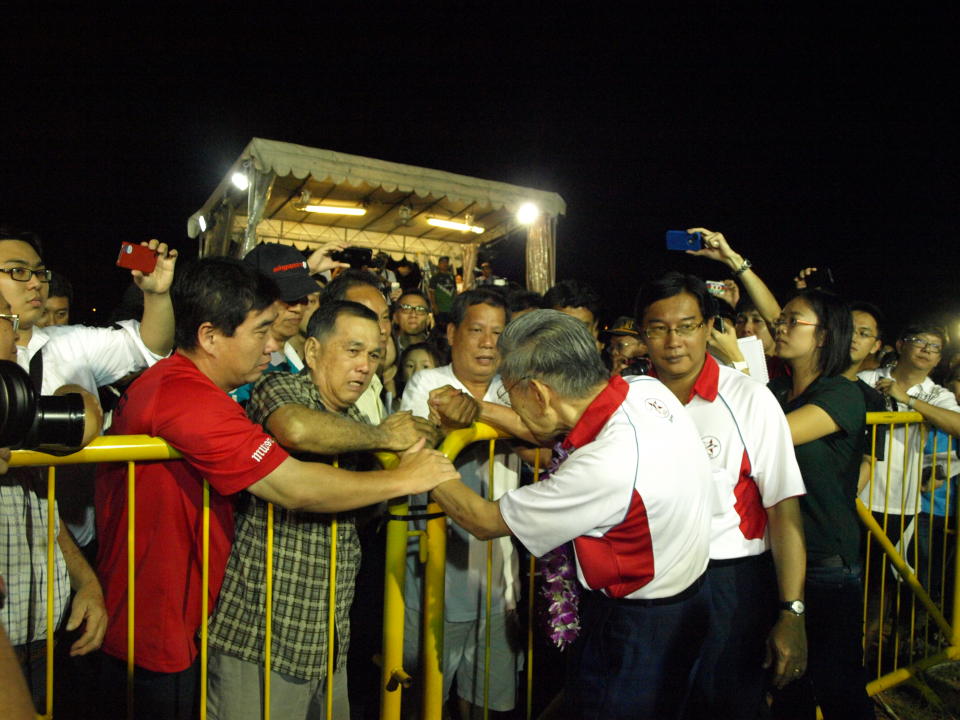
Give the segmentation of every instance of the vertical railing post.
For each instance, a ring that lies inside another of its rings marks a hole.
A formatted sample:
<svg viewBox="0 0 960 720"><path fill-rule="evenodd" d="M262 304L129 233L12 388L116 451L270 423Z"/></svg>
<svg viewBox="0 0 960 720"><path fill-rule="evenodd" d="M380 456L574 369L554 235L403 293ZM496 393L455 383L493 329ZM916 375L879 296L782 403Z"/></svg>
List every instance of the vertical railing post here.
<svg viewBox="0 0 960 720"><path fill-rule="evenodd" d="M383 621L380 698L380 720L396 720L400 717L401 701L401 678L406 676L403 670L404 599L405 568L407 547L407 521L397 518L407 516L408 505L405 499L389 503L386 533Z"/></svg>
<svg viewBox="0 0 960 720"><path fill-rule="evenodd" d="M264 704L264 720L270 720L271 673L272 631L273 562L274 520L274 503L268 502L266 506L266 534L265 557L265 619L264 660L264 688L263 692Z"/></svg>
<svg viewBox="0 0 960 720"><path fill-rule="evenodd" d="M423 618L422 642L423 704L423 717L427 720L440 720L443 712L443 662L444 640L444 610L447 522L446 517L437 503L429 503L426 511L428 515L440 515L427 520L425 539L427 544L426 563L424 571Z"/></svg>
<svg viewBox="0 0 960 720"><path fill-rule="evenodd" d="M533 636L535 620L535 588L536 558L531 554L529 559L528 576L528 607L527 640L527 658L526 709L526 720L532 720L533 682ZM541 448L537 447L535 451L534 470L533 482L538 482L540 478Z"/></svg>
<svg viewBox="0 0 960 720"><path fill-rule="evenodd" d="M55 565L55 546L56 540L55 531L57 516L55 494L56 485L55 468L51 465L48 470L47 505L47 559L46 618L46 650L45 705L45 718L52 718L53 712L54 636L54 607L55 587L57 575Z"/></svg>
<svg viewBox="0 0 960 720"><path fill-rule="evenodd" d="M136 566L135 545L136 512L135 495L135 463L131 461L128 465L127 506L128 519L127 524L127 665L126 672L127 678L126 699L127 719L133 720L135 711L134 702L135 628L135 570Z"/></svg>
<svg viewBox="0 0 960 720"><path fill-rule="evenodd" d="M203 484L202 519L202 549L201 616L200 657L200 705L199 712L200 720L206 720L207 710L207 674L208 652L209 576L210 490L209 482L204 478Z"/></svg>

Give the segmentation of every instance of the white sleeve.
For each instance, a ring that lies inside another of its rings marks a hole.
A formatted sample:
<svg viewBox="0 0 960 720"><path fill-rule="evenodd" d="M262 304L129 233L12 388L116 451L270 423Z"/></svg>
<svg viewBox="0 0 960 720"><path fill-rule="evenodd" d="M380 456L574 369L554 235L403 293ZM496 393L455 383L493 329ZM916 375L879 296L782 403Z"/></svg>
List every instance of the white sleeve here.
<svg viewBox="0 0 960 720"><path fill-rule="evenodd" d="M601 534L621 521L630 506L636 482L633 469L637 467L638 457L635 451L625 449L637 447L633 442L613 443L618 452L615 468L630 472L618 472L611 466L609 448L606 443L592 443L574 452L552 476L546 480L521 487L502 496L499 505L503 520L520 542L534 555L539 556L575 538L585 535Z"/></svg>
<svg viewBox="0 0 960 720"><path fill-rule="evenodd" d="M941 386L935 386L935 393L928 402L932 405L939 408L956 412L960 412L960 408L953 393Z"/></svg>
<svg viewBox="0 0 960 720"><path fill-rule="evenodd" d="M428 401L430 388L425 381L425 373L421 371L417 373L409 380L404 389L400 407L401 411L410 411L416 416L425 418L429 418L429 412Z"/></svg>
<svg viewBox="0 0 960 720"><path fill-rule="evenodd" d="M755 393L749 415L749 428L752 437L747 439L752 472L760 491L764 507L772 507L784 499L805 494L806 490L796 458L789 426L778 402L771 392L764 387L761 392Z"/></svg>

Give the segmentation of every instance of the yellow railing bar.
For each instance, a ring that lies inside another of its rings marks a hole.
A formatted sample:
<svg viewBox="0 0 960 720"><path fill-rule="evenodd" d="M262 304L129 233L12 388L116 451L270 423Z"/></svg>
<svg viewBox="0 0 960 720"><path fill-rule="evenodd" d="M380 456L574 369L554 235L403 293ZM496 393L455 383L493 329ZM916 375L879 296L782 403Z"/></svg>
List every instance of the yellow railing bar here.
<svg viewBox="0 0 960 720"><path fill-rule="evenodd" d="M531 554L529 560L528 585L528 617L527 640L527 657L526 716L527 720L532 720L533 686L533 630L535 622L535 584L536 558ZM537 447L535 451L533 482L540 481L541 448Z"/></svg>
<svg viewBox="0 0 960 720"><path fill-rule="evenodd" d="M272 502L267 502L266 509L266 536L265 559L265 628L264 651L264 720L270 720L271 674L272 626L273 560L274 528L274 506Z"/></svg>
<svg viewBox="0 0 960 720"><path fill-rule="evenodd" d="M337 542L338 526L337 515L333 514L331 519L330 532L329 593L328 626L327 668L326 689L325 695L326 711L325 718L333 720L333 691L335 655L334 651L336 630L336 582ZM339 462L336 458L333 464L334 468L339 468Z"/></svg>
<svg viewBox="0 0 960 720"><path fill-rule="evenodd" d="M486 540L486 572L484 628L485 632L483 686L483 720L489 720L489 690L491 647L491 629L493 566L493 552L495 540ZM492 438L489 442L488 461L488 501L494 501L495 453L496 441ZM506 557L502 560L506 564Z"/></svg>
<svg viewBox="0 0 960 720"><path fill-rule="evenodd" d="M381 672L380 719L385 720L394 720L400 717L401 703L400 686L409 687L412 678L403 670L404 599L403 595L405 579L407 536L407 521L391 520L387 522L386 537ZM389 503L388 515L408 515L408 505L405 498Z"/></svg>
<svg viewBox="0 0 960 720"><path fill-rule="evenodd" d="M127 662L126 673L127 677L126 700L127 719L134 719L134 685L135 647L135 549L135 463L131 460L128 464L127 507L128 516L127 529L127 571L128 575L127 584Z"/></svg>
<svg viewBox="0 0 960 720"><path fill-rule="evenodd" d="M447 522L440 506L435 503L429 503L426 510L428 515L439 515L426 521L426 532L421 541L426 543L426 563L424 568L422 634L423 712L422 717L428 720L441 720L443 713L444 695L443 657L445 636L444 616Z"/></svg>
<svg viewBox="0 0 960 720"><path fill-rule="evenodd" d="M202 594L201 605L200 678L200 720L206 720L207 710L207 673L208 651L208 632L209 558L210 504L210 487L208 481L204 478L203 483L202 532L202 575L201 590Z"/></svg>
<svg viewBox="0 0 960 720"><path fill-rule="evenodd" d="M9 466L38 466L120 462L158 461L182 458L182 455L162 439L144 435L129 435L127 436L103 436L96 438L88 445L78 452L64 456L56 456L34 451L22 450L14 451L11 455Z"/></svg>
<svg viewBox="0 0 960 720"><path fill-rule="evenodd" d="M914 574L908 567L896 549L859 497L856 502L857 511L862 521L888 556L889 560L898 571L911 588L937 624L948 635L952 635L953 629L933 602Z"/></svg>
<svg viewBox="0 0 960 720"><path fill-rule="evenodd" d="M56 514L55 491L56 482L55 469L51 466L48 471L47 506L47 550L46 639L45 718L53 718L54 631L54 593L56 581L55 560L55 539Z"/></svg>

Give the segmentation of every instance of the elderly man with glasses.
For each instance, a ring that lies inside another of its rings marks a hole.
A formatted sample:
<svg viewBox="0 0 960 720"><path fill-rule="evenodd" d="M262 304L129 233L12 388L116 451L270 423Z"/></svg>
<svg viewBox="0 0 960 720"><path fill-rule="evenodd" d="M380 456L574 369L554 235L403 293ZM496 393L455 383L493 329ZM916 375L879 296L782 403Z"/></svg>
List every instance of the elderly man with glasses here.
<svg viewBox="0 0 960 720"><path fill-rule="evenodd" d="M947 338L945 329L933 325L913 324L904 330L896 344L898 360L895 366L862 371L857 376L866 383L877 388L891 402L890 409L901 412L912 411L920 413L926 423L954 437L960 437L960 406L951 391L935 383L929 376L941 361ZM894 535L891 539L896 543L902 525L906 525L918 512L918 464L925 435L914 428L907 441L904 426L894 429L886 459L876 461L874 476L861 490L860 497L872 511L897 516L886 525Z"/></svg>
<svg viewBox="0 0 960 720"><path fill-rule="evenodd" d="M676 717L687 693L688 680L707 632L709 605L707 569L714 496L709 461L693 421L676 397L659 381L649 376L609 377L585 323L554 310L536 310L509 324L500 337L501 373L514 413L500 413L504 428L540 446L561 439L549 477L488 501L460 482L442 483L432 494L454 521L480 539L513 536L537 557L572 542L575 570L584 594L580 601L582 632L570 651L564 718ZM489 404L484 402L482 417L488 417Z"/></svg>

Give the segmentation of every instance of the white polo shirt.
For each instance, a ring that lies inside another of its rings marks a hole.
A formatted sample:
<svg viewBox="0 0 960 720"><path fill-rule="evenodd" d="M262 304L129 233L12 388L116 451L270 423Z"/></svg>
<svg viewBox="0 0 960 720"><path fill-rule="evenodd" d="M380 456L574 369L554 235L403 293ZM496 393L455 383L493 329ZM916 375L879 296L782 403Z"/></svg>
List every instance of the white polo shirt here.
<svg viewBox="0 0 960 720"><path fill-rule="evenodd" d="M876 461L872 496L869 482L860 493L860 498L872 511L914 516L919 510L919 477L918 460L922 460L922 451L926 438L926 432L922 432L919 423L912 423L909 429L909 438L904 425L896 426L888 438L883 461ZM939 408L960 413L960 408L953 393L937 384L928 377L907 390L907 395ZM879 379L891 377L892 368L886 367L873 370L860 371L858 377L873 388ZM897 403L897 412L909 412L908 406ZM904 469L904 451L907 455L906 469ZM887 483L888 471L890 480L889 487Z"/></svg>
<svg viewBox="0 0 960 720"><path fill-rule="evenodd" d="M731 559L761 554L770 548L766 510L787 498L805 494L805 488L795 456L791 433L784 414L775 397L764 385L736 370L721 366L708 354L685 407L693 419L712 465L717 507L712 520L710 559Z"/></svg>
<svg viewBox="0 0 960 720"><path fill-rule="evenodd" d="M478 540L448 519L449 532L447 550L445 616L451 622L472 621L480 615L486 586L486 542ZM509 537L493 540L493 576L492 609L496 613L514 608L519 594L519 558ZM451 364L437 368L422 369L413 376L404 389L400 410L410 410L416 416L429 418L428 396L431 390L448 385L469 393L465 385L456 377ZM465 448L454 462L465 484L483 497L487 497L490 473L488 443L482 441ZM494 454L493 483L493 498L498 498L505 492L518 487L519 459L515 454L501 451ZM497 374L491 381L483 400L504 405L497 392L504 386ZM412 544L408 559L408 579L420 574L416 559L416 546ZM427 498L425 494L411 497L411 504L424 504Z"/></svg>
<svg viewBox="0 0 960 720"><path fill-rule="evenodd" d="M710 464L693 421L674 395L658 380L646 376L623 378L616 376L594 400L565 439L564 446L572 453L549 479L511 491L500 499L500 513L513 534L537 557L571 540L574 544L578 576L584 586L617 598L648 599L671 597L688 588L703 573L708 565L711 518L714 504Z"/></svg>

